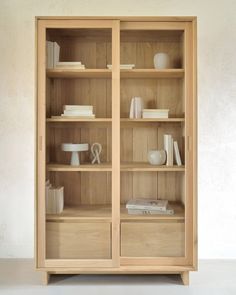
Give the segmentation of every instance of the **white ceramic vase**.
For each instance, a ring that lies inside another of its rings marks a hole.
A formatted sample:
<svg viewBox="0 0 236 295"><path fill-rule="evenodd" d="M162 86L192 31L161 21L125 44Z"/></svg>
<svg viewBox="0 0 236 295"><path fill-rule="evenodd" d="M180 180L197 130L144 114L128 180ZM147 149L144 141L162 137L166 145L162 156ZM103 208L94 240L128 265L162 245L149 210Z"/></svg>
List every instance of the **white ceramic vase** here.
<svg viewBox="0 0 236 295"><path fill-rule="evenodd" d="M157 69L166 69L170 68L170 58L168 54L166 53L156 53L154 57L154 67Z"/></svg>
<svg viewBox="0 0 236 295"><path fill-rule="evenodd" d="M165 150L150 150L148 153L148 160L150 164L155 165L161 165L165 164L166 160L166 154Z"/></svg>

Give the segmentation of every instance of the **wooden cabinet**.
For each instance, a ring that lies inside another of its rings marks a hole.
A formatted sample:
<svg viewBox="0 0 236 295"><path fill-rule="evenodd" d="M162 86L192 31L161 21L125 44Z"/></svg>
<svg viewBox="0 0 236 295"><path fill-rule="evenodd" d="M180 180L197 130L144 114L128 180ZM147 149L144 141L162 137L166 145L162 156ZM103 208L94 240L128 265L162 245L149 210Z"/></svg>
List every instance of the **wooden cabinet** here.
<svg viewBox="0 0 236 295"><path fill-rule="evenodd" d="M156 273L180 273L184 282L188 284L188 272L197 269L197 232L196 228L197 202L197 112L196 85L196 18L189 17L37 17L37 129L36 224L36 268L44 272L47 281L49 274L112 273ZM163 149L163 134L171 134L178 142L183 166L155 166L148 163L147 154L150 149ZM126 202L133 198L167 199L174 210L174 215L129 215L125 207ZM70 166L70 155L61 150L61 144L67 142L92 144L98 142L102 145L101 164L91 164L91 156L89 152L82 153L79 166ZM130 99L135 96L142 97L146 108L156 108L169 109L169 119L129 119ZM59 214L46 214L45 187L45 180L49 180L54 186L64 186L64 211ZM46 68L46 41L58 42L60 49L60 61L82 61L86 69L66 68ZM95 118L62 117L63 105L93 105ZM165 52L169 54L171 67L167 69L154 69L153 58L156 52ZM136 64L134 69L120 69L120 64ZM107 64L112 64L112 69L107 68Z"/></svg>

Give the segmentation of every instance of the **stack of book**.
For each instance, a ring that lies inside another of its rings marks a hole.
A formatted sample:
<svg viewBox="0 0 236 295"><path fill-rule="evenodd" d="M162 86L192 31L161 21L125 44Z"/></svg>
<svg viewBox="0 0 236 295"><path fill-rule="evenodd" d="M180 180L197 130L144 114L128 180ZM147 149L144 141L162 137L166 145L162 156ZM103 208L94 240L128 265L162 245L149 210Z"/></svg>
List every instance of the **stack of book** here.
<svg viewBox="0 0 236 295"><path fill-rule="evenodd" d="M47 68L55 68L58 62L59 62L60 48L60 47L57 42L47 41L46 44L46 56Z"/></svg>
<svg viewBox="0 0 236 295"><path fill-rule="evenodd" d="M133 69L135 66L135 64L120 64L120 69ZM107 67L108 69L112 69L112 65L110 64L108 64Z"/></svg>
<svg viewBox="0 0 236 295"><path fill-rule="evenodd" d="M142 112L142 118L156 118L161 119L168 118L169 109L143 109Z"/></svg>
<svg viewBox="0 0 236 295"><path fill-rule="evenodd" d="M168 207L168 200L163 200L145 199L132 199L128 201L126 205L126 209L128 209L128 214L147 215L151 215L158 214L162 215L163 214L172 215L174 214L174 210Z"/></svg>
<svg viewBox="0 0 236 295"><path fill-rule="evenodd" d="M173 140L172 136L169 134L164 134L164 149L166 152L167 157L166 164L168 166L173 166L174 162L174 155L175 157L175 161L178 166L181 166L182 164L182 163L178 146L178 142Z"/></svg>
<svg viewBox="0 0 236 295"><path fill-rule="evenodd" d="M71 117L88 118L95 118L95 114L93 114L93 106L89 105L64 105L64 111L62 115L61 113L61 116L66 117Z"/></svg>
<svg viewBox="0 0 236 295"><path fill-rule="evenodd" d="M71 69L85 69L85 65L83 65L80 61L72 62L64 62L58 61L56 64L56 68L59 68L64 69L62 68Z"/></svg>
<svg viewBox="0 0 236 295"><path fill-rule="evenodd" d="M46 182L46 189L45 193L46 197L46 213L49 214L58 214L62 212L64 208L64 187L60 186L61 187L52 187L48 179Z"/></svg>

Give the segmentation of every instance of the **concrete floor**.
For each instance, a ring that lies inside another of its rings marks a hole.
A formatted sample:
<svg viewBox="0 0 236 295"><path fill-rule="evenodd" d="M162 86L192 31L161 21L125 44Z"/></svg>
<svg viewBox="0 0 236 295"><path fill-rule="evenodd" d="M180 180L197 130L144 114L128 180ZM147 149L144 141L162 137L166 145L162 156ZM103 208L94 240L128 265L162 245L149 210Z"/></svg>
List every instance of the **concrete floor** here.
<svg viewBox="0 0 236 295"><path fill-rule="evenodd" d="M59 275L51 277L50 285L46 286L41 286L41 273L34 271L34 264L32 260L28 259L2 259L0 262L0 295L16 294L18 295L22 294L26 295L31 294L35 295L40 294L65 294L88 295L92 294L113 295L126 295L124 294L135 295L146 294L150 295L154 294L166 295L179 294L183 295L188 294L200 294L221 295L236 294L236 260L211 260L199 262L199 271L190 273L190 286L183 286L179 276L175 275L117 275L83 275L75 276Z"/></svg>

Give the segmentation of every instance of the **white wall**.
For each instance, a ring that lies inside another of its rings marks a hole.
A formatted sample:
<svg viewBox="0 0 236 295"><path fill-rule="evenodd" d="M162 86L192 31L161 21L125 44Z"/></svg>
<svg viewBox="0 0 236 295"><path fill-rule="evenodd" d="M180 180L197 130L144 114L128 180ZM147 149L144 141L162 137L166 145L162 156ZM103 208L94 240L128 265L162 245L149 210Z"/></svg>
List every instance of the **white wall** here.
<svg viewBox="0 0 236 295"><path fill-rule="evenodd" d="M34 99L34 79L35 31L34 16L39 15L196 15L198 19L198 66L199 130L199 258L236 258L236 237L235 233L236 223L236 91L236 56L235 52L236 36L236 1L232 0L141 0L65 0L1 0L0 5L0 104L0 257L33 257L34 226L34 122L35 118Z"/></svg>

